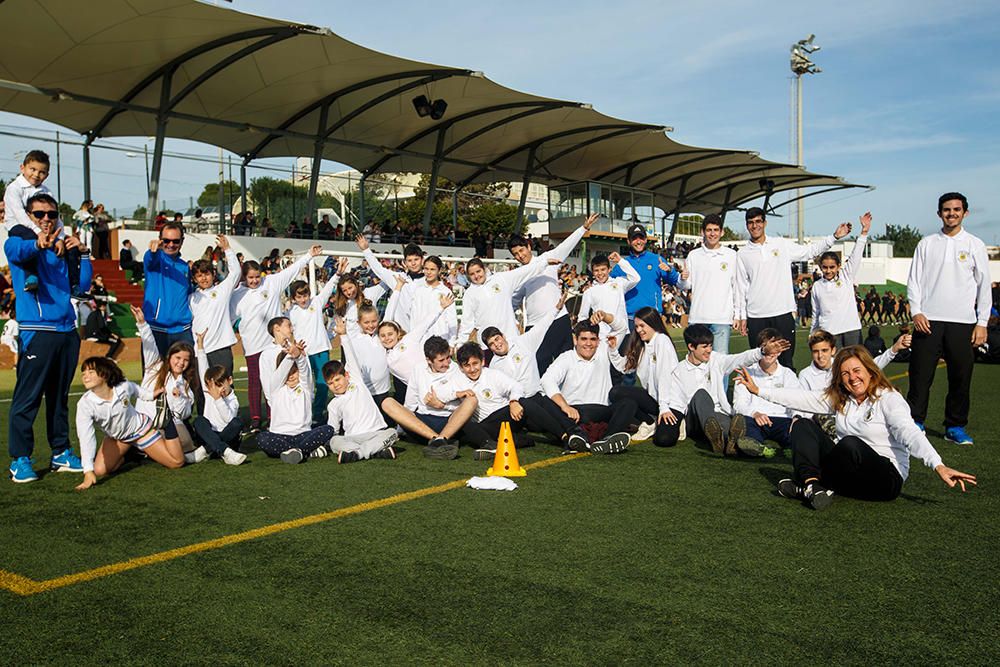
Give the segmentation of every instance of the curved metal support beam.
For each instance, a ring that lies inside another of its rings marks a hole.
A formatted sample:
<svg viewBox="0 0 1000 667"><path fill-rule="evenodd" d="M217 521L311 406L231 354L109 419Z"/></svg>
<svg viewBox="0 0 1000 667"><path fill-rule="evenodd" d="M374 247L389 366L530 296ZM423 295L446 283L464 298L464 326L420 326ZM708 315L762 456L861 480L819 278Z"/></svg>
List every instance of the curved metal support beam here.
<svg viewBox="0 0 1000 667"><path fill-rule="evenodd" d="M740 164L726 163L703 168L673 176L651 187L650 190L657 190L665 186L690 176L726 169L732 170L746 168L753 168L760 169L773 168L773 165L749 164ZM686 166L706 158L697 158L686 161L680 165L675 165L669 168L659 170L655 173L648 176L639 182L645 181L654 176L667 171L672 171L682 166Z"/></svg>
<svg viewBox="0 0 1000 667"><path fill-rule="evenodd" d="M461 114L450 119L441 124L433 126L414 135L397 146L392 153L380 159L366 170L366 174L370 175L376 172L387 162L395 156L395 151L406 149L414 143L434 133L443 128L447 130L460 122L479 116L506 110L526 107L530 107L528 111L513 115L490 124L468 135L445 149L443 154L446 155L471 140L501 126L532 115L554 109L582 105L572 102L536 102L532 101L502 104L475 110Z"/></svg>
<svg viewBox="0 0 1000 667"><path fill-rule="evenodd" d="M237 42L260 37L266 37L285 31L289 27L271 27L250 30L218 38L194 48L176 57L158 68L147 76L126 93L118 102L128 103L160 78L174 71L184 63L192 59L218 48ZM125 108L111 108L88 134L98 138L114 117L123 112ZM296 28L297 33L302 31Z"/></svg>
<svg viewBox="0 0 1000 667"><path fill-rule="evenodd" d="M424 77L443 72L450 72L454 75L470 75L473 70L433 68L394 73L362 81L338 90L308 104L280 124L276 129L280 131L285 131L304 117L322 107L331 104L341 97L365 88L397 80L419 77ZM255 159L264 148L282 135L275 133L270 133L244 157L245 163Z"/></svg>
<svg viewBox="0 0 1000 667"><path fill-rule="evenodd" d="M711 149L695 149L666 153L662 153L635 160L616 166L611 169L596 176L591 180L603 181L613 174L623 169L631 169L644 163L666 158L674 157L692 154L697 154L710 153L714 155L730 153L750 153L747 151L735 151Z"/></svg>
<svg viewBox="0 0 1000 667"><path fill-rule="evenodd" d="M622 136L638 132L647 131L646 128L638 127L640 128L628 128L615 131L599 137L595 137L565 149L557 153L538 163L536 170L545 168L549 164L571 153L597 143Z"/></svg>
<svg viewBox="0 0 1000 667"><path fill-rule="evenodd" d="M637 127L635 123L617 123L591 126L566 130L541 137L512 149L495 160L494 163L499 164L525 150L539 147L550 141L579 133ZM492 164L478 169L474 174L460 183L458 187L465 187L479 177L492 169ZM639 125L637 129L656 130L663 130L665 126L647 125Z"/></svg>
<svg viewBox="0 0 1000 667"><path fill-rule="evenodd" d="M211 78L231 65L246 57L277 43L282 42L301 33L290 27L283 30L246 47L228 56L211 67L190 82L169 101L168 109L173 109L184 99L204 83Z"/></svg>
<svg viewBox="0 0 1000 667"><path fill-rule="evenodd" d="M771 207L771 210L774 211L787 205L810 197L846 189L861 188L869 188L869 186L849 184L827 187L821 190L814 191L788 200L784 202ZM737 206L746 202L751 201L759 195L753 197L747 198L735 204ZM779 192L794 188L785 188L776 191Z"/></svg>
<svg viewBox="0 0 1000 667"><path fill-rule="evenodd" d="M731 167L734 173L731 173L702 185L697 189L691 192L691 197L697 197L714 192L723 188L714 188L719 184L724 184L728 182L741 183L747 182L751 180L763 178L773 178L766 172L776 168L787 168L787 165L771 165L764 167L760 165L743 165L739 166ZM747 171L755 171L759 174L750 179L742 178L742 174ZM797 176L797 174L790 174L786 175L773 177L776 178L787 178ZM729 181L735 177L740 177L740 181Z"/></svg>
<svg viewBox="0 0 1000 667"><path fill-rule="evenodd" d="M798 176L793 175L772 177L783 180L780 184L776 183L772 193L782 191L789 188L787 186L805 181L813 180L817 178L834 178L827 176L814 175ZM698 191L694 196L703 197L717 192L730 185L735 186L753 182L759 180L760 176L755 175L754 177L729 182L709 190ZM735 207L759 197L764 194L763 190L758 190L754 196L749 197L745 197L732 206Z"/></svg>

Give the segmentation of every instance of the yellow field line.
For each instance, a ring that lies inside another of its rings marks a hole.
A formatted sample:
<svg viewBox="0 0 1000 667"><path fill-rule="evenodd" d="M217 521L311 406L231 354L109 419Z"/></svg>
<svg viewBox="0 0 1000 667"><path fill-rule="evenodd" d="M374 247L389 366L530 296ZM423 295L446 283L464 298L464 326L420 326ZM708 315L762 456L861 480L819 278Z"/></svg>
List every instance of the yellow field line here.
<svg viewBox="0 0 1000 667"><path fill-rule="evenodd" d="M414 500L463 487L467 483L465 478L450 482L326 512L277 523L185 546L42 581L38 581L0 569L0 587L22 596L32 595L92 580L202 552L213 550L299 528ZM529 471L588 456L588 453L550 457L523 467Z"/></svg>

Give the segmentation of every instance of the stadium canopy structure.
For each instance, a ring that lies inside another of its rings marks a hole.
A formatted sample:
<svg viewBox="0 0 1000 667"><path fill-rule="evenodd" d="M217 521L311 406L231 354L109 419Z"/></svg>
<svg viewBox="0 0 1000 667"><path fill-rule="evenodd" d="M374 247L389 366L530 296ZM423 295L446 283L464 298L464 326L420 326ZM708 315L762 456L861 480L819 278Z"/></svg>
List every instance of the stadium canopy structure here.
<svg viewBox="0 0 1000 667"><path fill-rule="evenodd" d="M811 187L809 195L857 186L834 177L764 160L751 151L694 147L678 143L665 136L672 128L617 119L599 113L586 104L540 97L509 89L487 79L481 72L412 61L363 48L323 28L255 16L191 0L0 0L0 24L5 27L0 46L0 109L52 122L84 134L84 191L90 197L89 146L96 138L116 136L156 136L148 212L154 213L165 137L207 142L242 156L244 190L246 165L257 158L313 156L309 211L313 209L321 158L349 165L367 177L382 172L431 173L431 200L438 175L463 187L471 183L516 180L553 184L592 180L652 191L656 206L666 212L721 213L770 193ZM421 116L414 99L425 97ZM523 218L525 187L518 218Z"/></svg>

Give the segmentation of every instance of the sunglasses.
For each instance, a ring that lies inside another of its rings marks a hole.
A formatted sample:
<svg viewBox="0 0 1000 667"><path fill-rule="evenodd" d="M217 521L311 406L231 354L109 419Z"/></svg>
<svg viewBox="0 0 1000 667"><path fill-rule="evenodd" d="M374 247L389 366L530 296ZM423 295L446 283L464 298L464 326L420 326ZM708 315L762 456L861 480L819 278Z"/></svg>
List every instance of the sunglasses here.
<svg viewBox="0 0 1000 667"><path fill-rule="evenodd" d="M50 220L57 220L59 216L59 212L54 210L43 211L41 210L35 210L30 212L33 217L39 220L46 218Z"/></svg>
<svg viewBox="0 0 1000 667"><path fill-rule="evenodd" d="M180 245L184 242L182 238L161 238L161 243L164 245Z"/></svg>

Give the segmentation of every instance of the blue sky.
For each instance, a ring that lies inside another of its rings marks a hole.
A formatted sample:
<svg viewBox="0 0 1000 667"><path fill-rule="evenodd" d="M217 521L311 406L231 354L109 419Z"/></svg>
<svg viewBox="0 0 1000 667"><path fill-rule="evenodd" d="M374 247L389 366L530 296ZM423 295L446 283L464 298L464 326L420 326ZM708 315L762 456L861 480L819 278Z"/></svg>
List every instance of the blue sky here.
<svg viewBox="0 0 1000 667"><path fill-rule="evenodd" d="M959 189L969 197L972 211L966 226L990 244L1000 242L1000 65L994 54L1000 49L1000 5L994 2L901 1L817 3L744 2L721 0L712 3L619 1L469 3L465 2L344 2L325 0L235 0L238 10L326 26L359 44L408 58L481 70L501 84L536 94L592 103L600 112L626 119L673 126L673 138L684 143L758 150L765 159L789 161L790 91L788 46L812 32L823 49L813 56L824 72L805 81L805 162L809 169L876 186L875 192L822 195L807 201L807 233L822 233L870 208L878 232L887 223L912 225L926 232L936 228L935 201L942 192ZM146 197L142 161L102 151L94 153L94 193L110 207L129 210ZM216 166L167 159L161 195L172 203L198 194L202 183L216 179ZM80 149L68 148L63 155L63 199L76 203L82 197ZM32 142L0 135L0 176L7 179L16 165L14 154L34 146ZM0 112L0 124L52 128L23 117ZM168 140L168 148L214 155L213 148ZM772 220L772 229L784 233L788 218ZM271 163L290 167L291 159Z"/></svg>

